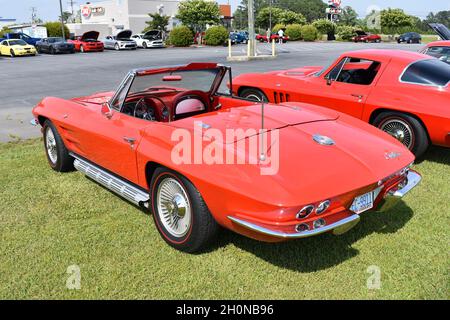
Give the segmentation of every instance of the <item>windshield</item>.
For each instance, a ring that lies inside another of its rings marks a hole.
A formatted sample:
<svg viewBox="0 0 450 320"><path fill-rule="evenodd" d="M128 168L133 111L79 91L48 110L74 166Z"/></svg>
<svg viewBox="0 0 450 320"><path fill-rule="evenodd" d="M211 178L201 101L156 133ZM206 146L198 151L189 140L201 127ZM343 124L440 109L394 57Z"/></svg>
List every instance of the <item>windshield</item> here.
<svg viewBox="0 0 450 320"><path fill-rule="evenodd" d="M9 41L9 43L11 46L16 45L28 45L25 41L21 40L13 40Z"/></svg>
<svg viewBox="0 0 450 320"><path fill-rule="evenodd" d="M218 69L206 69L202 70L189 70L143 75L137 75L130 89L130 94L165 89L178 90L199 90L205 92L209 92L216 77L219 71Z"/></svg>
<svg viewBox="0 0 450 320"><path fill-rule="evenodd" d="M51 43L63 42L63 39L61 38L48 38L48 42Z"/></svg>

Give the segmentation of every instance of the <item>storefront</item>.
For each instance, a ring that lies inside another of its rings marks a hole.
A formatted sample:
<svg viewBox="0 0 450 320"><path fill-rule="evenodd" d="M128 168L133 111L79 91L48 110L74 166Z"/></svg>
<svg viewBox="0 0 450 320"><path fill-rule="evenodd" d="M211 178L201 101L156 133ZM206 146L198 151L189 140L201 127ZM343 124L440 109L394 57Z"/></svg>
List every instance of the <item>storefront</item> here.
<svg viewBox="0 0 450 320"><path fill-rule="evenodd" d="M73 35L80 35L86 31L95 30L100 32L101 39L107 35L115 35L120 31L126 29L130 29L135 33L140 33L147 26L146 21L152 20L148 14L153 13L157 13L170 17L168 28L169 30L180 23L175 17L180 0L107 0L99 2L91 3L88 2L80 5L81 15L81 23L73 24L68 24L69 29Z"/></svg>

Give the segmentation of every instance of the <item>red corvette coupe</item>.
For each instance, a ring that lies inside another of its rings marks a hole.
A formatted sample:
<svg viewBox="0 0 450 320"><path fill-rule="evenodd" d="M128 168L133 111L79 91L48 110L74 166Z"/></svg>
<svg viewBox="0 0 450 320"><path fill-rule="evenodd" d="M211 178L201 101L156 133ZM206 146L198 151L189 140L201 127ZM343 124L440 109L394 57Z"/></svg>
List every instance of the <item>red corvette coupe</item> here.
<svg viewBox="0 0 450 320"><path fill-rule="evenodd" d="M427 54L434 57L439 59L444 62L450 64L450 30L446 26L441 24L431 23L430 26L441 38L444 41L438 41L432 42L426 45L420 52L424 54Z"/></svg>
<svg viewBox="0 0 450 320"><path fill-rule="evenodd" d="M371 42L380 43L382 39L380 35L376 34L367 33L364 31L356 31L356 35L357 34L352 40L355 42L364 42L368 43Z"/></svg>
<svg viewBox="0 0 450 320"><path fill-rule="evenodd" d="M421 156L431 143L442 146L450 147L450 79L450 65L422 54L412 52L389 50L363 50L345 53L328 67L305 67L296 69L270 72L262 74L247 74L236 77L233 81L233 91L241 97L259 101L263 100L282 104L289 101L296 101L314 104L337 110L368 122L395 137L410 149L417 156Z"/></svg>
<svg viewBox="0 0 450 320"><path fill-rule="evenodd" d="M327 232L342 234L356 225L365 210L385 210L421 181L420 175L409 169L415 157L399 142L364 122L332 110L300 103L288 103L282 106L257 103L236 98L230 95L231 70L227 67L211 63L193 63L183 66L133 70L125 78L115 92L107 92L66 100L50 97L43 99L33 110L34 124L42 126L46 154L50 167L57 171L76 169L135 204L152 211L155 224L163 239L173 247L188 252L200 251L213 239L221 226L250 237L269 242L308 237Z"/></svg>
<svg viewBox="0 0 450 320"><path fill-rule="evenodd" d="M79 52L100 52L104 50L104 46L103 42L99 41L98 42L99 32L95 31L91 31L84 33L82 36L78 37L74 40L69 40L69 42L73 43L75 46L75 50Z"/></svg>

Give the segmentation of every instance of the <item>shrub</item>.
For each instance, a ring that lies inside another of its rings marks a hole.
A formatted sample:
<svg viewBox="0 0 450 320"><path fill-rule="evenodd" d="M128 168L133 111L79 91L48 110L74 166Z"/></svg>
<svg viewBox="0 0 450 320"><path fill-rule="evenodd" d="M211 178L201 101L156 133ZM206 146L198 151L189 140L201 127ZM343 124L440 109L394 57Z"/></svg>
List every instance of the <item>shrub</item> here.
<svg viewBox="0 0 450 320"><path fill-rule="evenodd" d="M343 41L351 41L352 39L355 35L355 28L351 26L348 26L344 25L342 26L338 26L337 31L338 38Z"/></svg>
<svg viewBox="0 0 450 320"><path fill-rule="evenodd" d="M281 29L285 29L287 27L283 24L277 24L272 28L272 32L275 33L279 33L277 32Z"/></svg>
<svg viewBox="0 0 450 320"><path fill-rule="evenodd" d="M61 23L56 21L57 22L48 22L44 24L47 30L47 36L50 37L62 37ZM65 37L68 38L69 38L70 34L70 32L66 25L64 25L64 29Z"/></svg>
<svg viewBox="0 0 450 320"><path fill-rule="evenodd" d="M288 25L286 29L286 34L292 42L293 41L300 40L302 37L302 26L299 24L290 24L292 25Z"/></svg>
<svg viewBox="0 0 450 320"><path fill-rule="evenodd" d="M226 28L222 26L212 26L206 31L205 38L206 44L209 45L214 46L223 45L229 37L229 34Z"/></svg>
<svg viewBox="0 0 450 320"><path fill-rule="evenodd" d="M320 19L313 22L313 26L317 29L319 33L323 34L327 34L335 32L336 28L336 24L326 19Z"/></svg>
<svg viewBox="0 0 450 320"><path fill-rule="evenodd" d="M173 28L174 29L170 32L169 39L169 43L172 45L179 47L185 47L190 45L194 42L193 41L194 36L192 32L188 27L184 26L180 26Z"/></svg>
<svg viewBox="0 0 450 320"><path fill-rule="evenodd" d="M2 38L6 35L4 34L10 33L12 32L11 28L10 30L9 27L5 26L0 30L0 38Z"/></svg>
<svg viewBox="0 0 450 320"><path fill-rule="evenodd" d="M303 40L306 41L315 41L318 37L319 33L317 29L317 28L312 25L304 25L306 26L302 26L301 32Z"/></svg>

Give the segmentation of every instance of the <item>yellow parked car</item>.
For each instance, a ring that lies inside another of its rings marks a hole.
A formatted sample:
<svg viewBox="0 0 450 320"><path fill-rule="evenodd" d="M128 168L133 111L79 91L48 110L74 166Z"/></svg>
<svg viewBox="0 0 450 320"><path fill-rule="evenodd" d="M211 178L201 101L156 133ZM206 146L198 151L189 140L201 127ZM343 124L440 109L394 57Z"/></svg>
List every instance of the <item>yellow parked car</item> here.
<svg viewBox="0 0 450 320"><path fill-rule="evenodd" d="M23 40L19 39L9 39L7 40L3 40L0 44L0 55L5 55L13 57L17 56L32 55L36 55L37 52L34 46L27 43Z"/></svg>

